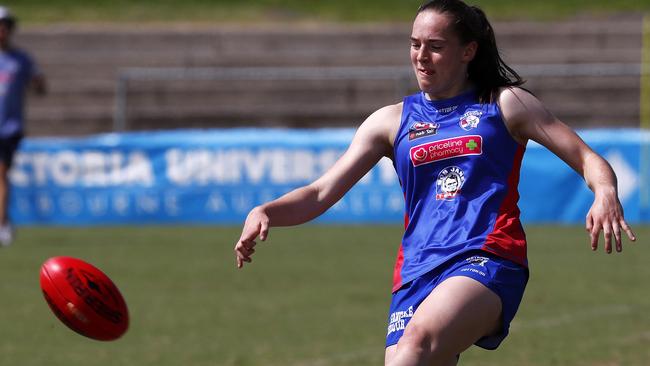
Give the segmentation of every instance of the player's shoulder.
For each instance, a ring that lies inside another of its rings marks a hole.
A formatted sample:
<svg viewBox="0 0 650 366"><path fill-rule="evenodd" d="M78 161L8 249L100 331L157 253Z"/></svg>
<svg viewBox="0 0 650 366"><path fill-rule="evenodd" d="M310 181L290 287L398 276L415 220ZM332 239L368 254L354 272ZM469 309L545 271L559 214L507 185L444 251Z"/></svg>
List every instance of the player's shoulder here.
<svg viewBox="0 0 650 366"><path fill-rule="evenodd" d="M539 113L545 113L545 109L540 100L530 91L524 88L518 87L503 87L498 90L496 96L496 100L504 116L508 119L520 119L518 118L528 119Z"/></svg>
<svg viewBox="0 0 650 366"><path fill-rule="evenodd" d="M534 126L552 121L554 117L552 115L535 95L527 89L519 87L505 87L499 90L497 101L505 124L513 137L518 141L522 143L531 138L532 134L535 130Z"/></svg>
<svg viewBox="0 0 650 366"><path fill-rule="evenodd" d="M402 111L403 107L403 102L399 102L399 103L388 105L380 108L374 112L371 116L375 116L375 118L382 119L401 118Z"/></svg>
<svg viewBox="0 0 650 366"><path fill-rule="evenodd" d="M392 146L392 142L395 136L400 123L402 110L402 103L400 103L388 105L378 109L369 116L361 125L358 130L358 136L363 139L371 141L375 144L384 146L387 152Z"/></svg>
<svg viewBox="0 0 650 366"><path fill-rule="evenodd" d="M380 129L385 133L389 135L394 134L396 127L398 127L401 119L403 104L402 102L394 104L388 105L378 109L369 117L366 122L373 126Z"/></svg>
<svg viewBox="0 0 650 366"><path fill-rule="evenodd" d="M499 88L496 92L496 99L499 104L508 103L525 103L532 100L538 100L533 93L527 89L521 87L511 86Z"/></svg>
<svg viewBox="0 0 650 366"><path fill-rule="evenodd" d="M398 104L393 104L382 107L373 112L364 122L361 126L371 126L376 129L385 127L388 128L393 125L401 119L402 109L402 103L396 103Z"/></svg>

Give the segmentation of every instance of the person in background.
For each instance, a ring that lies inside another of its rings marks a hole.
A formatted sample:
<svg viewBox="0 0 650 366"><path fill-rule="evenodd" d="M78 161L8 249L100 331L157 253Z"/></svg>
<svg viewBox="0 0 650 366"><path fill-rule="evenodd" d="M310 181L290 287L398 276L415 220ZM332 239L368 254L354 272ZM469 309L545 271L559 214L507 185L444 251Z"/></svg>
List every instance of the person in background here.
<svg viewBox="0 0 650 366"><path fill-rule="evenodd" d="M46 85L44 76L38 69L30 56L25 52L15 47L11 39L16 29L17 21L8 8L0 5L0 245L7 246L13 242L14 233L8 215L9 188L8 173L11 166L14 154L24 134L24 102L26 93L29 89L38 95L44 95L46 91Z"/></svg>

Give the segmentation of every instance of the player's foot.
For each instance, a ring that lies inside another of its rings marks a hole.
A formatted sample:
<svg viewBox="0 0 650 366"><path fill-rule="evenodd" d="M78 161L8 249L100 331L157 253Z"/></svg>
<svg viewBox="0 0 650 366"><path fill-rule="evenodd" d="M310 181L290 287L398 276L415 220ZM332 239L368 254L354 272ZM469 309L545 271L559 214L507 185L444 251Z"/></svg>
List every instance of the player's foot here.
<svg viewBox="0 0 650 366"><path fill-rule="evenodd" d="M6 225L0 225L0 245L4 247L11 245L11 244L13 240L13 228L8 224L4 224Z"/></svg>

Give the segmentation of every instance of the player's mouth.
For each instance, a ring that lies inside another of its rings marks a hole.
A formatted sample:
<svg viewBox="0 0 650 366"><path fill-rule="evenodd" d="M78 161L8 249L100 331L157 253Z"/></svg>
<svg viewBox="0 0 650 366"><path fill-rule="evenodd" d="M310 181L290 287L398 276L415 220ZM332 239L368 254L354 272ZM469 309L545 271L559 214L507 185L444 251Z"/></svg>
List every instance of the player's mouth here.
<svg viewBox="0 0 650 366"><path fill-rule="evenodd" d="M435 74L436 73L432 70L430 70L422 68L419 68L417 69L419 73L425 76L430 76Z"/></svg>

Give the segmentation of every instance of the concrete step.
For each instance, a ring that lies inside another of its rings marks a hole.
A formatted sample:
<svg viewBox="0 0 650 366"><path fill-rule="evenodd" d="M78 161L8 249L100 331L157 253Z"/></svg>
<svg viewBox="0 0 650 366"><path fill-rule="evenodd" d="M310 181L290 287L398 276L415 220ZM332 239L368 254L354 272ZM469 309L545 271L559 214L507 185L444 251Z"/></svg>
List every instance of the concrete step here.
<svg viewBox="0 0 650 366"><path fill-rule="evenodd" d="M397 64L408 63L408 36L411 27L405 25L378 27L305 28L278 27L271 30L216 28L192 31L163 29L145 31L134 29L113 29L109 31L91 31L72 28L57 31L32 29L19 33L18 41L30 46L38 56L57 64L74 63L82 64L143 65L161 66L170 64L187 66L206 65L228 65L234 60L246 64L256 64L261 57L269 65L280 63L308 64L340 64L355 63L373 64L378 57L383 64ZM551 54L556 50L576 52L575 58L587 54L585 50L625 51L639 49L641 44L641 21L639 20L547 23L496 23L495 27L500 48L509 54L517 54L524 50L548 50ZM539 62L539 56L547 52L533 53L530 59L534 62ZM599 55L590 53L590 58Z"/></svg>
<svg viewBox="0 0 650 366"><path fill-rule="evenodd" d="M49 79L50 93L45 99L31 98L28 105L29 134L78 134L109 131L112 125L116 80L121 69L126 67L319 66L397 66L409 68L408 43L410 24L337 26L271 26L259 28L238 27L114 26L69 26L27 27L19 29L17 42L33 52ZM334 81L258 82L187 81L181 82L129 82L128 111L133 128L190 126L267 125L307 126L357 124L379 106L399 101L402 95L394 81L352 80ZM577 20L551 23L495 23L497 38L505 59L511 64L570 63L639 63L641 55L641 16L622 19ZM600 125L608 123L631 125L638 121L639 85L637 76L561 78L521 75L530 80L526 85L545 101L552 111L575 126ZM417 89L411 79L411 91Z"/></svg>

